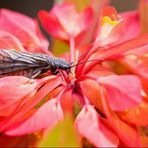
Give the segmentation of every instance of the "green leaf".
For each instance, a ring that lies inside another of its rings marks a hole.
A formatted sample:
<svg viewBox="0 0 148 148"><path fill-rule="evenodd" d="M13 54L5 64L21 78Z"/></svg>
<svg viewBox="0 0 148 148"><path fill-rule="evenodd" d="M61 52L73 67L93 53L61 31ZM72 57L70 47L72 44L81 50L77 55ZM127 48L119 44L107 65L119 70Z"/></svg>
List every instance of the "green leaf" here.
<svg viewBox="0 0 148 148"><path fill-rule="evenodd" d="M48 146L53 147L80 147L80 145L78 141L78 136L75 130L73 125L72 118L69 116L67 116L63 121L58 124L55 128L51 130L48 134L42 141L39 146L40 147L50 147Z"/></svg>

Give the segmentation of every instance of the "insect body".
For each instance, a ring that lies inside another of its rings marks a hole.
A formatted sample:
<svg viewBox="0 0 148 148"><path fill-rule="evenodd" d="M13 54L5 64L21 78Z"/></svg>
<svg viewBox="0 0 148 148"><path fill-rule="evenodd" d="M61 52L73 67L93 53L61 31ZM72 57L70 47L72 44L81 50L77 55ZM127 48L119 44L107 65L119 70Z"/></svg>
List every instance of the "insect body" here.
<svg viewBox="0 0 148 148"><path fill-rule="evenodd" d="M11 75L21 75L25 76L29 78L34 78L43 73L49 70L54 74L57 74L59 69L63 70L68 71L70 71L71 66L64 60L63 59L50 57L49 55L37 53L19 52L14 51L12 50L0 49L0 77Z"/></svg>

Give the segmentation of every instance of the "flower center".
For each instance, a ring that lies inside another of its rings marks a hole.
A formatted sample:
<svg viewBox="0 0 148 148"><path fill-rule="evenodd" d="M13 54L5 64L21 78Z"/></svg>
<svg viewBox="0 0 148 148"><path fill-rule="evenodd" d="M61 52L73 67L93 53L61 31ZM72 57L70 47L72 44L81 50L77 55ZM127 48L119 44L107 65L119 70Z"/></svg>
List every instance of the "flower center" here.
<svg viewBox="0 0 148 148"><path fill-rule="evenodd" d="M74 58L74 60L72 64L72 66L70 70L70 73L69 74L64 76L65 81L67 86L73 88L75 87L76 79L77 81L76 75L75 71L76 73L76 65L78 64L79 56L79 51L77 51L79 50L75 51L74 56L73 60Z"/></svg>

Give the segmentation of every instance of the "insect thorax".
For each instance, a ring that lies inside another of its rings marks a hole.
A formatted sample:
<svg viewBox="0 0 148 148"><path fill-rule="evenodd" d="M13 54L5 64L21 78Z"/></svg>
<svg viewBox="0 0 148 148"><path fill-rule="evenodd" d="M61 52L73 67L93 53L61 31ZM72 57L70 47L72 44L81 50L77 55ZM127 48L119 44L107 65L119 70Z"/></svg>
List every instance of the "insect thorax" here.
<svg viewBox="0 0 148 148"><path fill-rule="evenodd" d="M70 64L66 61L60 58L53 58L52 61L52 66L56 69L66 70L70 69Z"/></svg>

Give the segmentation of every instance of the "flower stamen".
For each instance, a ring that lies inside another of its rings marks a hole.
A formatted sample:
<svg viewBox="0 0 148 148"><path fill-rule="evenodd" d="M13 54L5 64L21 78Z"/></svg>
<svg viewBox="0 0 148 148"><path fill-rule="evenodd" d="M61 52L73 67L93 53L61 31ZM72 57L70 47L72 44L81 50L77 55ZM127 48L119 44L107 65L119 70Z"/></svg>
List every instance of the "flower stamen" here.
<svg viewBox="0 0 148 148"><path fill-rule="evenodd" d="M74 60L72 65L77 65L78 64L79 56L79 52L80 51L76 50L74 56ZM73 66L71 69L71 76L70 77L75 79L75 72L76 66Z"/></svg>

